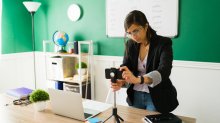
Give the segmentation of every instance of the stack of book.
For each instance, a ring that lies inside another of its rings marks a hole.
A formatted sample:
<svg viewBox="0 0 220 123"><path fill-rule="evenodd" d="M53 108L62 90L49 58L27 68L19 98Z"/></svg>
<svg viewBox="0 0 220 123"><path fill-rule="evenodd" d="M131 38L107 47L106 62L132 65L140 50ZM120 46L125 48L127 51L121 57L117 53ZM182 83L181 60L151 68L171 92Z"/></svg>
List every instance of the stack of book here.
<svg viewBox="0 0 220 123"><path fill-rule="evenodd" d="M11 96L15 97L19 99L26 98L31 94L33 90L25 87L21 87L19 88L11 89L6 91L6 95L7 94Z"/></svg>

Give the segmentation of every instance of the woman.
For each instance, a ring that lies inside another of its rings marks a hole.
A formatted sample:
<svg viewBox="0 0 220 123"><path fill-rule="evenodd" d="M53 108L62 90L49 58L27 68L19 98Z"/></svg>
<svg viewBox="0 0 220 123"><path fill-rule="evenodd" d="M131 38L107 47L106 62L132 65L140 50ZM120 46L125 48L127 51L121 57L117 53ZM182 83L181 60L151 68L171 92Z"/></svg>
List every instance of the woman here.
<svg viewBox="0 0 220 123"><path fill-rule="evenodd" d="M163 113L172 112L178 105L177 94L176 90L171 81L169 77L171 72L173 57L172 47L172 43L171 39L157 35L155 31L151 28L144 14L140 11L134 10L127 15L124 24L126 35L129 39L125 44L126 45L124 58L120 70L123 71L122 76L124 80L117 80L117 82L111 84L114 91L119 90L124 84L128 85L127 95L128 93L127 101L129 105L137 108L146 109L152 111L157 111Z"/></svg>

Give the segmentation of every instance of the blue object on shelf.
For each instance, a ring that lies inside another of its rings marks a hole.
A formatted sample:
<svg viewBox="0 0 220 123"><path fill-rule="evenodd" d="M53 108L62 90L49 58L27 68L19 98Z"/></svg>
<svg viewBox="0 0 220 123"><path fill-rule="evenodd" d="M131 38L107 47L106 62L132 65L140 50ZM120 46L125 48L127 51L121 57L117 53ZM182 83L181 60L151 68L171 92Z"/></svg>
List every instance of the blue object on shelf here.
<svg viewBox="0 0 220 123"><path fill-rule="evenodd" d="M56 81L55 84L55 89L62 90L63 90L63 82L59 81Z"/></svg>

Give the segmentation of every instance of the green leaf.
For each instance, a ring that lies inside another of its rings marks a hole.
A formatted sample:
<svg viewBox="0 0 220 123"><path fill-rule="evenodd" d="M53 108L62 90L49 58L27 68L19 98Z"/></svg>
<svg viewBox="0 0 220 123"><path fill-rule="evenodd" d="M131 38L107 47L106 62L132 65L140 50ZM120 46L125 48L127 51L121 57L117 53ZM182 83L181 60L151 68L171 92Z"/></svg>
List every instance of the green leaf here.
<svg viewBox="0 0 220 123"><path fill-rule="evenodd" d="M81 62L81 68L87 68L87 64L85 62ZM79 63L78 63L76 64L75 65L75 69L79 69Z"/></svg>
<svg viewBox="0 0 220 123"><path fill-rule="evenodd" d="M30 94L29 100L32 102L44 101L49 100L49 94L45 91L41 89L38 89L34 91Z"/></svg>

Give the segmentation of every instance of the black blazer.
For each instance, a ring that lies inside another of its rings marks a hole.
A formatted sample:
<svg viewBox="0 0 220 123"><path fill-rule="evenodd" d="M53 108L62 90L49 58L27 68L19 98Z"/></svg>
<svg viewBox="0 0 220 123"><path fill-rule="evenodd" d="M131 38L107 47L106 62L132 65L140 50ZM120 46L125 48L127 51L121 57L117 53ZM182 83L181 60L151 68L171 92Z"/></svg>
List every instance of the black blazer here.
<svg viewBox="0 0 220 123"><path fill-rule="evenodd" d="M146 73L156 70L161 74L162 79L161 83L152 88L150 86L149 88L150 94L152 98L152 100L155 106L156 110L162 113L165 113L173 111L179 104L177 98L177 93L175 87L173 86L171 81L169 77L171 72L172 67L173 55L172 46L172 42L170 38L163 37L161 36L156 35L151 38L149 50L146 67L147 68ZM126 45L127 45L128 49L127 50L127 54L125 53L122 66L127 66L133 73L136 77L138 74L138 69L137 71L138 65L138 58L139 54L140 44L137 43L131 40L129 40ZM128 104L131 106L133 102L133 96L134 92L133 88L134 84L130 84L127 90L128 95L127 100Z"/></svg>

